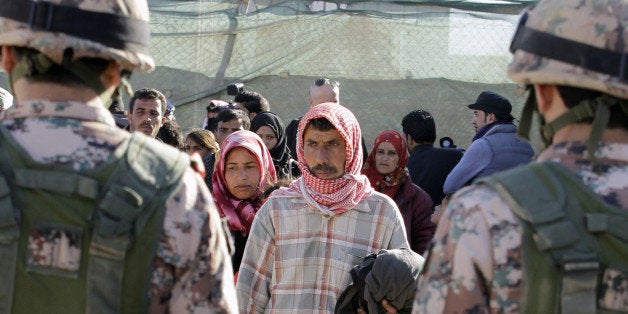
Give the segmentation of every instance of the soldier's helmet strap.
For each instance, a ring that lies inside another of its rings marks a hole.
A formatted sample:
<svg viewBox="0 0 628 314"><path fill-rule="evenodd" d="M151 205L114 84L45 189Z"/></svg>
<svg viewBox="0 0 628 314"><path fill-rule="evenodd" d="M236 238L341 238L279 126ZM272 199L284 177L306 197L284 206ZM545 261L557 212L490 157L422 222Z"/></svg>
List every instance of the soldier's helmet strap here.
<svg viewBox="0 0 628 314"><path fill-rule="evenodd" d="M540 114L538 116L541 127L541 137L545 145L552 144L552 138L557 131L569 124L588 121L586 120L593 119L592 128L587 145L587 151L589 160L595 162L595 153L598 147L598 142L602 139L602 135L608 124L610 117L610 108L616 106L620 106L623 111L628 113L628 100L623 100L603 94L597 98L584 100L577 105L568 109L568 111L550 122L546 122ZM529 134L534 112L538 113L536 97L533 89L530 89L528 98L522 111L521 121L518 132L519 136L529 139Z"/></svg>

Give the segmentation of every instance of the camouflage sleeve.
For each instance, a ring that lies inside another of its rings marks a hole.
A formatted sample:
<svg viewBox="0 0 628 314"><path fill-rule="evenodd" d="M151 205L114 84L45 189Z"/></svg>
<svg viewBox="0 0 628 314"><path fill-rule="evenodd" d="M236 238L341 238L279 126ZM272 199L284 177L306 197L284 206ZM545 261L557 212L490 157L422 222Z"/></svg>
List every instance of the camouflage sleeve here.
<svg viewBox="0 0 628 314"><path fill-rule="evenodd" d="M517 313L519 309L519 291L521 279L521 231L518 223L507 206L496 192L485 187L474 186L460 191L451 200L439 222L425 269L419 280L417 292L413 307L413 313Z"/></svg>
<svg viewBox="0 0 628 314"><path fill-rule="evenodd" d="M228 313L237 313L237 307L231 261L219 216L212 199L202 179L190 169L183 177L184 182L180 191L166 204L167 208L164 224L164 231L160 241L151 281L150 302L150 312L190 313L195 312Z"/></svg>

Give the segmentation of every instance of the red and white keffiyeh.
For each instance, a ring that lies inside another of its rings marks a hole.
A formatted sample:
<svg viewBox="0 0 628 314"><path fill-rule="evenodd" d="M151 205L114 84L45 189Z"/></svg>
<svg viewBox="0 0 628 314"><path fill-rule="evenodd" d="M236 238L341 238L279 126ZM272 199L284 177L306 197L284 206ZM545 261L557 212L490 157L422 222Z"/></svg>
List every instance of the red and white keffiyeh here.
<svg viewBox="0 0 628 314"><path fill-rule="evenodd" d="M248 234L255 215L263 203L263 192L277 181L275 168L270 153L258 135L252 132L244 130L245 131L237 131L231 134L224 139L212 176L212 182L213 190L212 195L219 211L221 217L227 217L230 230L240 231ZM260 174L260 180L257 192L251 199L241 200L234 197L229 191L224 177L226 157L231 150L238 147L244 147L256 157L259 166Z"/></svg>
<svg viewBox="0 0 628 314"><path fill-rule="evenodd" d="M361 174L362 160L361 131L357 120L350 110L336 103L322 103L311 108L303 117L298 125L297 152L300 169L303 175L298 179L293 181L287 189L281 189L273 192L282 195L293 195L297 194L304 197L307 202L313 207L336 214L340 214L354 207L361 201L369 197L373 191L367 177ZM311 174L305 162L303 148L303 134L310 120L324 117L336 128L346 142L346 157L343 177L330 180L318 178Z"/></svg>

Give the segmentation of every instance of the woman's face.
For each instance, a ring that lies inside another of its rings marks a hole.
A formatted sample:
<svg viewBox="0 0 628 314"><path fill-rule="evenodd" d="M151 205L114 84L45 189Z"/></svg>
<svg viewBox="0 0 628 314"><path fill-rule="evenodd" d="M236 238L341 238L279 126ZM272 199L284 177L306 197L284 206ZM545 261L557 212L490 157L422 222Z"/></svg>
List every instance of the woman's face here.
<svg viewBox="0 0 628 314"><path fill-rule="evenodd" d="M278 142L278 140L275 134L271 128L267 125L264 125L259 128L256 132L257 135L261 138L268 150L270 150L276 146Z"/></svg>
<svg viewBox="0 0 628 314"><path fill-rule="evenodd" d="M260 182L260 176L259 165L254 155L248 150L242 147L236 147L227 153L225 164L225 171L224 175L227 187L231 194L238 199L243 200L249 199L255 195Z"/></svg>
<svg viewBox="0 0 628 314"><path fill-rule="evenodd" d="M377 171L382 174L385 175L392 173L397 167L399 162L399 156L396 151L392 143L386 142L381 142L377 148L375 154L375 162Z"/></svg>
<svg viewBox="0 0 628 314"><path fill-rule="evenodd" d="M198 153L203 159L207 154L209 154L211 151L204 147L200 145L195 141L189 137L185 139L185 147L184 145L185 152L187 152L191 156L194 152Z"/></svg>

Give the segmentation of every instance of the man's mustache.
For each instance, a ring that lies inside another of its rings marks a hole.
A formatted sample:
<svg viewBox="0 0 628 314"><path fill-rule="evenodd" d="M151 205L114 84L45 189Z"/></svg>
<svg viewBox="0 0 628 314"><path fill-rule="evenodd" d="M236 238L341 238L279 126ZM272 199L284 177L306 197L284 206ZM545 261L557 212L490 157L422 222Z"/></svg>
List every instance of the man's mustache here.
<svg viewBox="0 0 628 314"><path fill-rule="evenodd" d="M320 171L318 170L333 172L338 172L337 168L331 165L325 163L321 164L318 164L309 170L312 171Z"/></svg>

